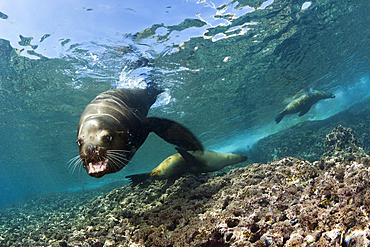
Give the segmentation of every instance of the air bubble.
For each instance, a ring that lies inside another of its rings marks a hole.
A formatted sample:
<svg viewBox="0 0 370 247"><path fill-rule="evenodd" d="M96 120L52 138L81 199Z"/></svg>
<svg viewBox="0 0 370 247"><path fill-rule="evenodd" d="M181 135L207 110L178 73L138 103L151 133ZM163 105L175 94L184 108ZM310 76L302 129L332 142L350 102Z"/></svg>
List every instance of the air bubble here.
<svg viewBox="0 0 370 247"><path fill-rule="evenodd" d="M310 0L309 2L305 2L302 6L302 10L304 10L310 7L312 3Z"/></svg>

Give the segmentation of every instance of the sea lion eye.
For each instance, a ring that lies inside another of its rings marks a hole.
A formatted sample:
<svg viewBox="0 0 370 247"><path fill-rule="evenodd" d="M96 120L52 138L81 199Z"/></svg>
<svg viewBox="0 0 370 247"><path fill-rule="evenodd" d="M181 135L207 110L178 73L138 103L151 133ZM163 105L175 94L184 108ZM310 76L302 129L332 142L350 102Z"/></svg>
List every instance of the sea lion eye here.
<svg viewBox="0 0 370 247"><path fill-rule="evenodd" d="M107 139L108 141L112 141L113 137L109 135L108 134Z"/></svg>
<svg viewBox="0 0 370 247"><path fill-rule="evenodd" d="M81 140L77 140L76 143L79 145L77 146L81 146L82 145L82 141Z"/></svg>

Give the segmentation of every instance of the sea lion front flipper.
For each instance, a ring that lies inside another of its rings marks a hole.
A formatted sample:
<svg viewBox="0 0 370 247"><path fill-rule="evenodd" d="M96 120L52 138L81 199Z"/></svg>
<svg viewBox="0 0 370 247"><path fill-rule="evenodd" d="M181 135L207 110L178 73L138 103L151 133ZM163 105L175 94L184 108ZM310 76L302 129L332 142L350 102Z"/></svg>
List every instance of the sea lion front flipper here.
<svg viewBox="0 0 370 247"><path fill-rule="evenodd" d="M303 116L305 114L310 110L311 106L309 106L305 108L300 112L299 116Z"/></svg>
<svg viewBox="0 0 370 247"><path fill-rule="evenodd" d="M152 117L148 117L150 118L146 118L148 124L151 131L155 132L157 135L166 141L179 147L182 149L189 151L194 151L198 150L203 151L202 145L192 133L186 128L178 123L171 120L160 118Z"/></svg>
<svg viewBox="0 0 370 247"><path fill-rule="evenodd" d="M128 178L130 182L131 183L135 185L144 181L150 178L150 173L143 173L141 174L135 174L126 176L125 178Z"/></svg>
<svg viewBox="0 0 370 247"><path fill-rule="evenodd" d="M184 150L180 148L175 148L183 158L189 166L191 166L195 167L195 170L201 170L199 169L203 167L205 168L207 166L200 161L194 156L185 150Z"/></svg>

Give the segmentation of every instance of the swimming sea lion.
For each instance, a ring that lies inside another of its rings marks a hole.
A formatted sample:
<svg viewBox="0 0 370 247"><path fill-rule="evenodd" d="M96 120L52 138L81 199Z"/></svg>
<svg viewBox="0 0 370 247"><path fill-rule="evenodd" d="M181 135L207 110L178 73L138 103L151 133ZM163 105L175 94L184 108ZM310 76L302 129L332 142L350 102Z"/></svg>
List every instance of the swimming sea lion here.
<svg viewBox="0 0 370 247"><path fill-rule="evenodd" d="M117 89L104 92L99 95L87 105L80 118L78 126L78 137L77 141L79 148L80 158L84 167L89 175L93 177L99 178L107 174L116 172L122 169L131 159L137 150L143 143L146 139L148 135L152 131L169 143L173 144L185 150L203 150L202 146L195 136L187 129L174 121L153 117L146 117L151 106L156 101L157 95L164 91L151 86L146 89Z"/></svg>
<svg viewBox="0 0 370 247"><path fill-rule="evenodd" d="M294 100L286 106L284 110L279 113L275 118L276 123L279 123L285 115L292 114L300 112L299 116L302 116L307 113L314 104L323 99L332 98L336 98L334 97L336 96L331 93L322 92L314 90Z"/></svg>
<svg viewBox="0 0 370 247"><path fill-rule="evenodd" d="M149 173L137 174L127 176L125 177L130 179L132 183L136 184L144 181L149 178L151 179L160 180L167 179L175 177L180 176L186 173L191 173L196 174L216 171L221 169L227 166L233 165L247 160L247 157L241 155L229 153L219 153L211 151L186 151L177 147L178 153L171 156L164 160L162 163Z"/></svg>

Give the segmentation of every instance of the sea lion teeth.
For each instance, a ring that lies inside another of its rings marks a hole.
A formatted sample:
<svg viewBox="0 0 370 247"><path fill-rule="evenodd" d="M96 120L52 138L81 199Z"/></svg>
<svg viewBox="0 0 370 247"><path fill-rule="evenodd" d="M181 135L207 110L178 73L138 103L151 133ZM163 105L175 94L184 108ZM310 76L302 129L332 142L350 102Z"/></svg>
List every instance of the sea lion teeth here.
<svg viewBox="0 0 370 247"><path fill-rule="evenodd" d="M305 94L297 99L294 100L287 105L275 118L275 120L277 124L282 120L285 115L292 114L300 112L299 116L302 116L307 113L314 104L321 100L331 98L335 98L335 95L331 93L316 91L318 90L313 90L306 94Z"/></svg>
<svg viewBox="0 0 370 247"><path fill-rule="evenodd" d="M158 166L149 173L136 174L125 176L134 184L136 184L144 181L148 179L160 180L172 178L182 175L186 173L191 173L196 174L216 171L228 166L243 162L247 160L247 157L238 154L226 153L219 153L211 151L186 151L177 147L178 153L171 156L166 159Z"/></svg>
<svg viewBox="0 0 370 247"><path fill-rule="evenodd" d="M131 159L137 150L144 142L150 132L154 132L164 140L185 150L203 150L202 146L195 136L191 132L181 125L171 120L147 116L150 107L155 102L157 97L163 91L152 86L145 89L117 89L104 92L99 95L87 105L80 118L77 130L77 143L79 148L80 158L86 170L89 175L98 178L110 173L116 172L122 169Z"/></svg>
<svg viewBox="0 0 370 247"><path fill-rule="evenodd" d="M90 161L88 168L89 168L89 172L87 173L91 174L100 172L104 171L107 167L108 161L108 159L103 160L105 161L91 162Z"/></svg>

